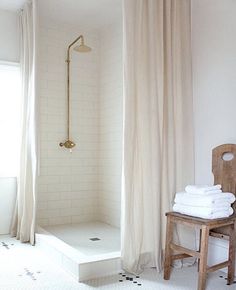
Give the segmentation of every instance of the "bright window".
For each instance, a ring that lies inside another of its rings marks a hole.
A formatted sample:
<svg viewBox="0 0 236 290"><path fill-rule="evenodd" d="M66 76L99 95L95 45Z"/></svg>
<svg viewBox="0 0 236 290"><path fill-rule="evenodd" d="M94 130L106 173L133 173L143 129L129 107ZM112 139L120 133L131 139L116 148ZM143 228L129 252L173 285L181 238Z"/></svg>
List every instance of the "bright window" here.
<svg viewBox="0 0 236 290"><path fill-rule="evenodd" d="M21 99L20 70L18 65L11 63L0 63L0 177L10 177L17 176L19 165L19 160L20 144L21 140L20 135L21 109Z"/></svg>

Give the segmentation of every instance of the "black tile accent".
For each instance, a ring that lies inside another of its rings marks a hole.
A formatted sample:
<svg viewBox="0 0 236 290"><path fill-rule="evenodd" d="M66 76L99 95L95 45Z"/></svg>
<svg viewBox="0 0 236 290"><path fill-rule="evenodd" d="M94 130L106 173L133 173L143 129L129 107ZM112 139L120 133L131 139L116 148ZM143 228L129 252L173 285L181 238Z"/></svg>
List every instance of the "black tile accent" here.
<svg viewBox="0 0 236 290"><path fill-rule="evenodd" d="M126 275L124 272L121 272L117 274L121 276L120 278L119 276L119 282L130 281L132 283L136 284L138 286L142 286L142 283L141 285L140 280L139 282L134 280L136 278L140 278L140 277L138 274L137 276L130 274L130 275L126 273ZM121 279L122 278L124 279Z"/></svg>
<svg viewBox="0 0 236 290"><path fill-rule="evenodd" d="M1 246L5 248L6 250L10 250L10 247L14 246L14 243L8 244L4 242L1 242Z"/></svg>
<svg viewBox="0 0 236 290"><path fill-rule="evenodd" d="M95 238L91 238L88 240L94 241L98 241L102 239L96 237Z"/></svg>
<svg viewBox="0 0 236 290"><path fill-rule="evenodd" d="M34 272L29 270L28 268L24 268L24 272L23 274L19 274L18 276L23 277L23 276L28 277L34 281L35 281L37 280L36 275L43 273L40 271L36 271L34 274Z"/></svg>
<svg viewBox="0 0 236 290"><path fill-rule="evenodd" d="M9 250L9 245L4 242L1 242L3 247L8 250Z"/></svg>
<svg viewBox="0 0 236 290"><path fill-rule="evenodd" d="M227 277L225 277L222 275L220 275L219 278L222 278L227 281ZM236 284L236 281L233 281L233 284ZM230 285L228 282L226 285Z"/></svg>

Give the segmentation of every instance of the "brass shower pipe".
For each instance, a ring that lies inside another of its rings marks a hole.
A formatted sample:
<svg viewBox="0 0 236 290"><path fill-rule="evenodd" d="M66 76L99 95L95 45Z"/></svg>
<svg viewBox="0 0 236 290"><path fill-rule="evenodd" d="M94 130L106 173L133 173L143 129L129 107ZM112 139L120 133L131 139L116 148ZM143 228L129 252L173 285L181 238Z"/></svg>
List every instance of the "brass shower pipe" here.
<svg viewBox="0 0 236 290"><path fill-rule="evenodd" d="M70 139L70 61L71 63L70 54L70 49L77 41L81 40L81 44L80 45L75 47L74 50L76 50L78 52L88 52L92 49L84 44L84 39L83 35L80 35L68 46L67 51L67 57L66 61L67 65L67 140L64 142L59 143L60 146L71 150L76 144L72 141Z"/></svg>

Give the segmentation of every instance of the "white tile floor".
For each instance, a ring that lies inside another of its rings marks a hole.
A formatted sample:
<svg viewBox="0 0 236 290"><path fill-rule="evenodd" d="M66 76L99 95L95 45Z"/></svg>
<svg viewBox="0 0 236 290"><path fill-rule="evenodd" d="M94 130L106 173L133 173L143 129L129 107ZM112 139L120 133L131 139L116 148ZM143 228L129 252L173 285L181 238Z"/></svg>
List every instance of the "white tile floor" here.
<svg viewBox="0 0 236 290"><path fill-rule="evenodd" d="M131 290L139 288L146 290L185 290L196 289L197 283L197 272L195 267L191 267L182 269L174 269L170 281L164 281L161 274L157 274L154 269L150 269L141 274L139 279L134 277L134 281L129 281L119 274L104 278L91 280L86 283L79 283L60 268L49 260L37 247L33 247L27 244L22 244L18 241L7 236L0 236L0 290L81 290L90 290L94 289L109 290L121 289ZM209 275L208 282L206 290L217 290L236 289L236 284L230 286L226 286L226 280L219 276L224 274L218 272ZM137 280L139 283L132 283ZM120 278L124 282L119 282ZM137 284L141 284L139 287Z"/></svg>
<svg viewBox="0 0 236 290"><path fill-rule="evenodd" d="M92 223L70 224L66 225L48 226L43 228L71 246L76 249L81 253L88 256L116 252L120 252L120 230L104 223L96 222L90 222ZM99 240L94 241L90 240L92 238L98 238Z"/></svg>

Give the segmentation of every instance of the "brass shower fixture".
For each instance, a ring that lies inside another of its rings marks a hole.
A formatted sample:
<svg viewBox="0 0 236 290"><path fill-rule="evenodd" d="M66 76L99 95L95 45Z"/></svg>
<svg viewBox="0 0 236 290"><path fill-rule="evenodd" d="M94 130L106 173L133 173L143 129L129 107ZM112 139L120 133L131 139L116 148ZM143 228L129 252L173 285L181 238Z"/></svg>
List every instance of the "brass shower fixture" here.
<svg viewBox="0 0 236 290"><path fill-rule="evenodd" d="M90 52L91 50L92 49L84 44L84 39L83 35L81 35L78 37L68 46L67 51L67 57L66 61L67 65L67 140L64 142L59 143L60 146L71 150L76 144L72 141L70 139L70 60L71 62L70 55L70 49L76 42L80 40L81 42L79 45L74 47L74 49L75 51L84 53L85 52Z"/></svg>

